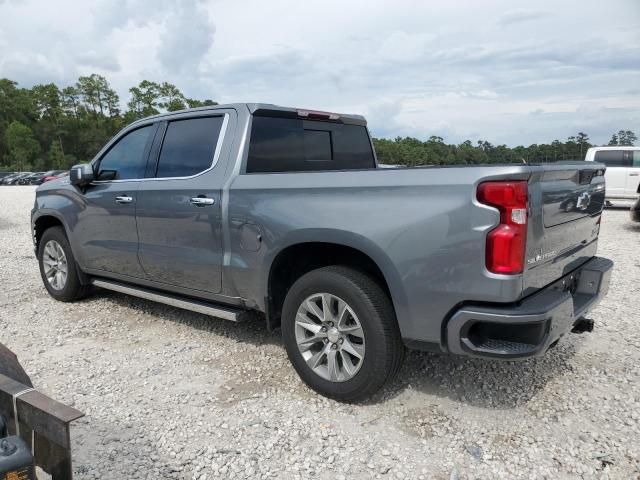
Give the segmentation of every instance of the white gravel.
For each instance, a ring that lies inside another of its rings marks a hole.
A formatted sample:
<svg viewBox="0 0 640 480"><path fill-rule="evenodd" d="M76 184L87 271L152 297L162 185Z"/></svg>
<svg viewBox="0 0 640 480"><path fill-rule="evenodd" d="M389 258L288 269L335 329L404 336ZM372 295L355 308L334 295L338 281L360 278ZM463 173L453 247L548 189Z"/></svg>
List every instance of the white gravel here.
<svg viewBox="0 0 640 480"><path fill-rule="evenodd" d="M79 303L66 304L53 301L42 286L30 238L29 215L34 195L34 187L0 187L0 340L16 352L38 388L88 414L72 429L76 478L255 478L384 479L549 478L640 478L640 224L632 224L625 210L607 210L604 214L599 253L617 262L608 298L590 315L597 323L593 334L571 335L542 359L513 363L472 360L414 352L410 353L396 382L366 405L347 406L322 398L305 387L290 368L278 333L269 334L260 323L235 324L105 291Z"/></svg>

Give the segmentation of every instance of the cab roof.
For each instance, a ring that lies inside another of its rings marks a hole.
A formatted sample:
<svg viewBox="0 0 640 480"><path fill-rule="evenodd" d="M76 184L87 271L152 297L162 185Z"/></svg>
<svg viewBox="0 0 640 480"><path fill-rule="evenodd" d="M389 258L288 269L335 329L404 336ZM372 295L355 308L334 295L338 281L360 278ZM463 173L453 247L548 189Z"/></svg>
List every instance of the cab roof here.
<svg viewBox="0 0 640 480"><path fill-rule="evenodd" d="M332 122L366 126L366 119L360 115L337 113L321 111L303 108L286 107L273 104L263 103L231 103L227 104L223 104L199 107L163 113L143 118L136 121L134 123L173 116L186 113L224 109L239 109L246 108L251 115L290 118L301 118L311 120L315 120L334 121Z"/></svg>

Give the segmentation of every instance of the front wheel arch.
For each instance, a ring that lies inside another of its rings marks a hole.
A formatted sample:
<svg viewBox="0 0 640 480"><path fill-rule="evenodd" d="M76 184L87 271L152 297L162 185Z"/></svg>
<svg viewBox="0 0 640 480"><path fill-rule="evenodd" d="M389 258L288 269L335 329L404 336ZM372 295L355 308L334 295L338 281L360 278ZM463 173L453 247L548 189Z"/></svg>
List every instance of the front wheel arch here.
<svg viewBox="0 0 640 480"><path fill-rule="evenodd" d="M78 258L73 247L68 230L62 220L58 217L47 213L36 218L33 222L33 234L36 256L38 253L41 239L46 231L51 228L60 227L64 233L68 241L74 256L76 271L81 285L86 286L90 285L90 279L88 275L83 272L78 262Z"/></svg>

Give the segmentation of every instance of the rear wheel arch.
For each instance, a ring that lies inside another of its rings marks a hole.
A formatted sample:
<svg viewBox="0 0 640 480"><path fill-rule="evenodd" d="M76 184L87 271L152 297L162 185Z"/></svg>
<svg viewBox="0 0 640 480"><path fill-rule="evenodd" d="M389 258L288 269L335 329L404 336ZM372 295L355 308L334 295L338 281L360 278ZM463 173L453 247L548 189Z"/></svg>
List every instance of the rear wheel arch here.
<svg viewBox="0 0 640 480"><path fill-rule="evenodd" d="M346 266L365 273L377 282L390 299L399 320L402 303L401 293L397 291L400 279L395 277L395 270L389 273L389 266L380 261L380 257L375 258L370 253L354 246L343 243L312 241L306 241L290 244L280 250L269 265L265 291L265 306L269 328L273 328L278 325L286 294L295 281L310 271L325 267L336 265Z"/></svg>

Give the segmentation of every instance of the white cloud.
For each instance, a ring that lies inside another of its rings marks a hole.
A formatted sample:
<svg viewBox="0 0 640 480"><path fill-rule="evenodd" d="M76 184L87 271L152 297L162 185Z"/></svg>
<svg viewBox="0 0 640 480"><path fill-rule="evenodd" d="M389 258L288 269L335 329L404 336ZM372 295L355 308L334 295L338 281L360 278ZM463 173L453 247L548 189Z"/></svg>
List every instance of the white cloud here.
<svg viewBox="0 0 640 480"><path fill-rule="evenodd" d="M176 3L176 11L165 18L164 29L161 35L158 50L158 58L161 64L167 72L171 72L191 74L196 73L204 56L209 50L213 43L215 31L215 27L209 19L207 11L193 0Z"/></svg>
<svg viewBox="0 0 640 480"><path fill-rule="evenodd" d="M428 52L428 48L435 38L435 34L421 33L409 34L403 31L395 31L383 40L378 53L383 60L393 63L400 62L410 62L419 60L425 56Z"/></svg>
<svg viewBox="0 0 640 480"><path fill-rule="evenodd" d="M126 103L129 88L144 79L175 82L188 96L225 101L261 101L368 115L371 131L383 136L413 135L424 139L435 133L452 142L481 138L513 145L547 141L585 131L597 142L605 142L613 131L622 128L639 130L640 36L637 26L640 10L638 0L613 0L607 3L539 0L532 9L509 0L478 3L474 0L458 0L438 3L407 0L384 2L327 0L303 2L285 0L226 2L219 0L100 0L93 2L26 0L0 0L0 76L12 78L25 86L53 81L63 86L75 82L78 76L94 72L105 75Z"/></svg>
<svg viewBox="0 0 640 480"><path fill-rule="evenodd" d="M504 13L499 17L498 23L504 26L522 22L534 20L542 18L548 15L548 12L538 10L526 9L516 9Z"/></svg>
<svg viewBox="0 0 640 480"><path fill-rule="evenodd" d="M89 50L84 52L78 53L77 60L78 65L87 67L88 68L96 68L105 71L112 72L116 72L120 70L120 65L116 57L109 52L103 51Z"/></svg>

